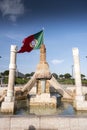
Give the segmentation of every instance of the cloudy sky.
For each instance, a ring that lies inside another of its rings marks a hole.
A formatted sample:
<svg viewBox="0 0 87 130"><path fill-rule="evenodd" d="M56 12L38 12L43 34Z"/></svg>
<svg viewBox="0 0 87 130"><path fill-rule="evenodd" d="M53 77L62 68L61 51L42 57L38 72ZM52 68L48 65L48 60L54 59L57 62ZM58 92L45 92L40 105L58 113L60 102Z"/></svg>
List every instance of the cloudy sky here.
<svg viewBox="0 0 87 130"><path fill-rule="evenodd" d="M2 56L2 58L0 58L0 72L2 72L8 69L9 69L9 65L10 47L12 45L17 45L19 50L21 48L22 42L24 38L39 31L43 28L44 28L44 43L46 47L47 51L47 63L48 61L50 67L50 71L59 74L64 74L67 72L72 74L73 57L72 56L72 48L76 47L78 48L80 53L81 73L87 75L87 57L86 59L87 51L87 0L0 0L0 56ZM27 73L31 73L31 72L36 70L36 66L39 61L39 50L35 50L29 53L17 54L17 68L20 72Z"/></svg>

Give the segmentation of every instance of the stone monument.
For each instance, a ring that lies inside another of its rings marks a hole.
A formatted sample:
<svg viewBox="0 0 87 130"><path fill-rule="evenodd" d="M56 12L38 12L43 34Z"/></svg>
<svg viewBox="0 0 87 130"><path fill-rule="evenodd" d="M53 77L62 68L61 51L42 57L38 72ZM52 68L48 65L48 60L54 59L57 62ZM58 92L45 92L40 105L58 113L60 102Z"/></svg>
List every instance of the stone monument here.
<svg viewBox="0 0 87 130"><path fill-rule="evenodd" d="M44 44L42 44L40 50L40 61L36 68L35 74L33 76L23 88L22 90L23 92L27 90L29 92L35 84L36 86L36 94L35 96L31 96L30 99L29 104L30 102L30 106L40 105L43 106L43 105L46 106L44 105L48 106L52 106L56 107L57 105L57 98L56 96L52 96L50 93L50 87L53 86L55 90L56 91L60 93L64 98L64 99L68 99L72 100L72 93L71 93L64 89L52 75L50 72L48 62L47 64L46 57L46 48Z"/></svg>
<svg viewBox="0 0 87 130"><path fill-rule="evenodd" d="M46 61L46 49L44 44L42 44L40 50L40 61L38 65L37 66L36 71L34 75L36 80L36 86L37 90L36 95L35 97L31 97L30 100L30 106L40 106L38 105L43 106L43 105L46 106L44 105L49 106L55 106L56 108L57 102L56 97L51 97L50 94L50 90L49 92L50 86L50 85L48 81L49 80L53 77L52 76L50 72L48 63Z"/></svg>
<svg viewBox="0 0 87 130"><path fill-rule="evenodd" d="M46 60L46 48L44 44L42 44L40 50L40 61L36 68L36 69L35 73L31 79L31 80L28 81L26 85L25 84L22 90L22 92L27 91L29 92L34 86L35 84L36 86L36 95L35 97L31 96L30 100L30 104L31 106L38 105L47 105L45 104L49 105L47 106L52 105L56 107L57 103L57 97L55 96L52 97L50 94L50 87L53 86L55 90L56 91L60 93L60 95L62 95L64 99L68 100L72 100L73 98L73 97L72 93L69 92L60 85L57 80L53 77L51 73L50 74L49 66Z"/></svg>

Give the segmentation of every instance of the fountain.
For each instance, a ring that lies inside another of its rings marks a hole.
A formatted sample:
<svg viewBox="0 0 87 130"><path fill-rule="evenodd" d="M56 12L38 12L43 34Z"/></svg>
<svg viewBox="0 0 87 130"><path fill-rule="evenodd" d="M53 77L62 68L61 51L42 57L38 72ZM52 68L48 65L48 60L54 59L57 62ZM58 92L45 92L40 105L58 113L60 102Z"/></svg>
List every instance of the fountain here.
<svg viewBox="0 0 87 130"><path fill-rule="evenodd" d="M46 49L44 44L42 44L40 50L40 61L38 65L37 66L35 73L31 79L24 86L18 87L14 86L15 77L16 65L16 58L17 46L13 45L11 47L11 52L9 70L9 80L7 89L2 88L2 91L0 91L1 112L0 119L1 124L0 125L0 129L13 130L22 130L27 129L25 130L35 129L42 130L40 129L48 130L46 129L53 130L64 130L62 129L73 130L82 130L82 129L86 130L87 128L87 102L84 97L84 96L87 92L87 88L86 87L82 87L80 74L80 70L79 53L78 48L73 48L74 67L75 73L75 86L66 88L58 83L54 77L52 75L49 69L49 66L46 60ZM6 117L6 113L11 114L11 115ZM60 95L58 98L58 94L62 95L61 96L61 103L60 100ZM15 108L17 108L17 110L15 113ZM67 102L62 102L66 100ZM69 100L69 102L73 102L72 103L68 103ZM20 116L15 116L17 115L22 115ZM27 95L29 96L27 99ZM59 107L59 103L61 104ZM77 110L79 111L75 111L75 109ZM3 116L4 114L5 112L5 116ZM33 109L30 108L33 107Z"/></svg>
<svg viewBox="0 0 87 130"><path fill-rule="evenodd" d="M59 104L59 98L58 94L62 95L61 96L61 100L64 101L69 101L73 102L73 105L76 110L87 110L87 103L84 99L84 97L82 93L82 89L80 73L79 52L78 54L78 48L73 48L73 54L74 62L75 74L76 90L76 94L75 91L74 93L75 89L72 91L68 90L58 83L58 82L52 75L50 71L49 66L46 60L46 48L44 44L42 44L40 50L40 61L36 68L36 70L32 78L24 86L20 87L14 87L15 76L16 66L16 57L17 47L16 45L12 45L11 48L11 52L9 70L9 80L8 85L7 92L5 92L4 96L2 96L4 100L1 105L1 112L4 113L10 113L14 114L14 111L17 106L16 105L18 104L14 103L18 100L16 99L27 99L27 95L29 95L28 101L27 104L30 107L28 108L35 107L44 107L53 108L57 108ZM31 92L32 89L36 89L35 93L33 95ZM56 92L54 95L54 91Z"/></svg>

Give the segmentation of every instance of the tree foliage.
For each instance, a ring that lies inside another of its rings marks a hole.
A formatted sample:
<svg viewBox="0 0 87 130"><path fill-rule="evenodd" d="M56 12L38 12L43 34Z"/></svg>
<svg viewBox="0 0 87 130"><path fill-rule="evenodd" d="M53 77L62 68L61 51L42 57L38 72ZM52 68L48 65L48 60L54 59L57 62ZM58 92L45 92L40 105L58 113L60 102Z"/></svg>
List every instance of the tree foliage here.
<svg viewBox="0 0 87 130"><path fill-rule="evenodd" d="M67 74L64 74L64 78L66 79L70 79L72 77L69 73L65 73Z"/></svg>
<svg viewBox="0 0 87 130"><path fill-rule="evenodd" d="M61 84L75 84L75 79L70 78L72 77L69 73L61 74L59 76L55 73L52 73L52 75L56 78L54 79L58 79L56 80ZM24 78L21 77L19 78L16 77L15 82L15 84L25 84L31 79L35 72L30 72L32 73L26 73ZM8 84L8 80L9 70L5 70L5 71L1 73L1 77L4 77L3 83ZM81 78L82 82L83 85L87 86L87 79L84 77L87 77L83 74L81 74Z"/></svg>
<svg viewBox="0 0 87 130"><path fill-rule="evenodd" d="M64 77L63 73L62 75L61 73L59 76L60 79L63 79Z"/></svg>
<svg viewBox="0 0 87 130"><path fill-rule="evenodd" d="M2 73L6 76L10 75L9 74L9 70L7 70Z"/></svg>
<svg viewBox="0 0 87 130"><path fill-rule="evenodd" d="M58 75L56 73L52 73L52 75L56 78L54 79L58 79Z"/></svg>
<svg viewBox="0 0 87 130"><path fill-rule="evenodd" d="M85 77L85 75L83 74L81 74L81 79L84 79Z"/></svg>

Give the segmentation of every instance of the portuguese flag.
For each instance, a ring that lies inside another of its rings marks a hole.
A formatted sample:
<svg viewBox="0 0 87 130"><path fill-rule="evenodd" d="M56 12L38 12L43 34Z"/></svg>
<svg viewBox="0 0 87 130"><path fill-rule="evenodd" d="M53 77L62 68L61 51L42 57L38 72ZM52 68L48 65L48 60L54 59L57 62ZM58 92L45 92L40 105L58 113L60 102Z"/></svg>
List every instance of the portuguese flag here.
<svg viewBox="0 0 87 130"><path fill-rule="evenodd" d="M29 52L35 49L39 49L41 45L42 43L43 45L43 30L35 34L29 36L24 39L22 43L23 43L23 44L19 51L17 52L20 53Z"/></svg>

